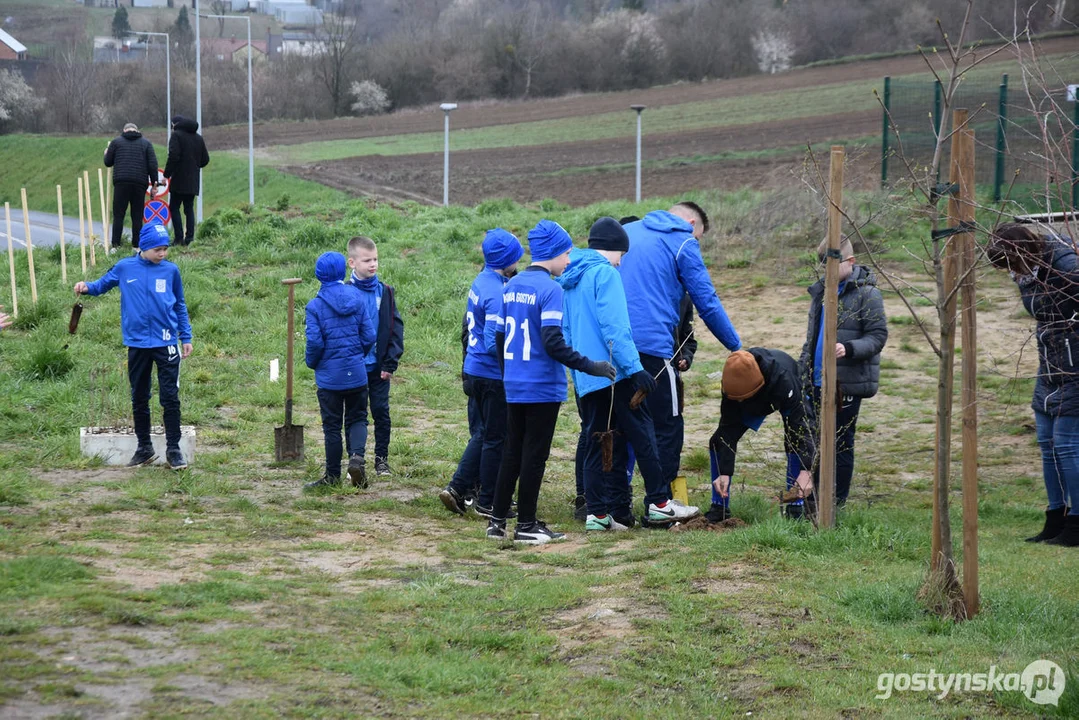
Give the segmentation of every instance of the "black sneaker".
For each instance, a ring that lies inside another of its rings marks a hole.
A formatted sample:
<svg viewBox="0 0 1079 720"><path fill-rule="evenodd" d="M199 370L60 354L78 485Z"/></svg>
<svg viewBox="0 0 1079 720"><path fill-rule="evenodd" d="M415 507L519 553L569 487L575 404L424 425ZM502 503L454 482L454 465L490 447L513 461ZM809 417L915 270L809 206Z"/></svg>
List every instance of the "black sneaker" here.
<svg viewBox="0 0 1079 720"><path fill-rule="evenodd" d="M353 454L350 458L347 471L351 484L355 487L363 489L368 487L365 468L365 462L364 457L358 454Z"/></svg>
<svg viewBox="0 0 1079 720"><path fill-rule="evenodd" d="M127 467L135 467L149 464L153 462L157 457L155 452L151 446L137 448L130 461L128 462Z"/></svg>
<svg viewBox="0 0 1079 720"><path fill-rule="evenodd" d="M439 493L439 497L446 509L453 513L460 515L465 515L467 507L464 500L456 490L451 487L447 487Z"/></svg>
<svg viewBox="0 0 1079 720"><path fill-rule="evenodd" d="M178 471L186 469L189 466L179 449L167 450L166 457L167 461L170 467L173 471Z"/></svg>
<svg viewBox="0 0 1079 720"><path fill-rule="evenodd" d="M391 469L386 459L385 458L375 457L375 468L376 476L383 477L392 475Z"/></svg>
<svg viewBox="0 0 1079 720"><path fill-rule="evenodd" d="M720 523L732 517L728 507L714 502L704 516L710 523Z"/></svg>
<svg viewBox="0 0 1079 720"><path fill-rule="evenodd" d="M507 538L506 520L500 520L490 519L488 525L486 532L486 538L490 540L503 541Z"/></svg>
<svg viewBox="0 0 1079 720"><path fill-rule="evenodd" d="M339 486L341 482L340 478L331 476L327 474L317 480L304 484L303 489L306 490L318 490L328 488L334 488Z"/></svg>
<svg viewBox="0 0 1079 720"><path fill-rule="evenodd" d="M586 520L588 515L585 497L580 495L575 498L575 504L574 519L582 522Z"/></svg>
<svg viewBox="0 0 1079 720"><path fill-rule="evenodd" d="M519 543L531 545L538 545L565 539L565 535L551 530L542 522L537 520L525 525L518 523L515 529L513 541Z"/></svg>
<svg viewBox="0 0 1079 720"><path fill-rule="evenodd" d="M470 505L474 513L489 520L494 519L493 505L491 506L483 506L477 500ZM517 515L514 504L507 513L507 518L516 518Z"/></svg>

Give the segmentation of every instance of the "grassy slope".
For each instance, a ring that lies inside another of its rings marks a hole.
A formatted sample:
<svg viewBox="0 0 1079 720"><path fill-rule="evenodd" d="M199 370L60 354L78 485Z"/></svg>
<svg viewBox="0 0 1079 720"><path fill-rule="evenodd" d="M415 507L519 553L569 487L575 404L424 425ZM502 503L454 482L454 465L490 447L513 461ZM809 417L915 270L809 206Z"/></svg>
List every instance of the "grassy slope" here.
<svg viewBox="0 0 1079 720"><path fill-rule="evenodd" d="M4 158L4 171L0 176L0 202L10 202L14 209L21 207L20 188L26 187L30 209L56 212L56 185L61 184L64 191L66 215L77 216L77 178L84 169L91 172L94 217L99 220L97 168L102 168L101 157L110 138L84 138L19 135L0 136L0 157ZM248 165L246 155L242 158L225 153L211 153L211 162L203 174L206 203L204 211L208 214L220 208L246 204L248 196ZM292 202L306 204L343 200L343 193L321 185L278 172L274 169L255 166L256 201L265 204L276 203L282 195L287 195ZM162 168L167 158L167 147L154 145Z"/></svg>
<svg viewBox="0 0 1079 720"><path fill-rule="evenodd" d="M881 80L815 86L793 90L651 108L645 113L642 133L667 133L814 117L873 110L881 107L874 93L881 89ZM500 125L492 127L451 131L452 149L459 150L541 145L567 141L584 141L633 136L636 122L631 112L617 112L537 122ZM298 164L374 154L391 155L437 152L443 148L443 133L437 132L348 140L323 141L266 148L260 161L275 164ZM969 81L999 78L1001 73L1018 74L1020 66L1012 61L982 65L966 75ZM1079 70L1079 55L1046 57L1060 74ZM922 73L914 77L932 79Z"/></svg>
<svg viewBox="0 0 1079 720"><path fill-rule="evenodd" d="M114 472L79 457L75 426L124 420L128 412L116 294L88 301L78 337L64 334L69 293L59 285L56 256L39 254L40 311L22 313L23 328L0 337L0 422L0 700L46 703L70 711L100 707L86 689L111 685L147 714L210 713L205 696L225 684L233 717L466 716L530 713L563 717L708 716L1026 717L1034 708L1015 692L955 695L940 701L913 692L875 701L878 672L1018 671L1043 656L1070 667L1069 688L1056 716L1073 718L1079 707L1074 639L1079 632L1076 553L1019 542L1038 523L1043 500L1033 438L1022 429L1031 385L985 371L980 544L984 611L975 621L953 626L925 615L914 599L927 558L933 360L903 317L894 318L893 334L903 345L888 355L881 396L870 403L862 418L858 491L838 530L824 534L778 519L769 501L780 472L774 421L743 443L736 511L752 526L722 535L647 533L584 539L570 519L576 422L570 404L564 406L540 506L542 516L573 534L560 553L499 549L482 539L482 524L448 517L433 495L450 474L467 435L456 336L465 292L482 259L477 244L485 228L498 225L522 234L541 213L498 200L475 208L370 208L361 203L309 207L303 216L229 211L201 228L209 236L173 256L183 272L196 335L196 353L184 368L184 415L199 428L200 453L191 471L178 476L156 468ZM407 353L394 392L393 479L366 492L304 498L298 484L318 476L321 452L312 373L301 365L297 378L298 421L306 425L308 462L299 469L271 468L272 427L281 422L284 387L265 378L267 362L285 350L283 277L300 276L299 305L313 295L312 260L360 231L379 242L383 277L396 284L407 325ZM753 212L762 198L749 193L699 198L715 209L722 245L710 250L721 293L747 339L787 331L786 347L801 344L805 272L768 259L742 270L723 270L721 259L754 249L730 247L724 232ZM706 340L688 380L689 418L713 423L717 392L704 376L723 366L716 344ZM650 207L612 203L571 211L547 207L578 238L598 214L641 214ZM694 503L707 503L706 454L692 438L684 456ZM43 380L34 375L67 362L73 367L60 378ZM890 238L896 258L918 229ZM1006 280L988 277L1000 296L1010 297ZM190 690L192 677L205 677L201 692Z"/></svg>

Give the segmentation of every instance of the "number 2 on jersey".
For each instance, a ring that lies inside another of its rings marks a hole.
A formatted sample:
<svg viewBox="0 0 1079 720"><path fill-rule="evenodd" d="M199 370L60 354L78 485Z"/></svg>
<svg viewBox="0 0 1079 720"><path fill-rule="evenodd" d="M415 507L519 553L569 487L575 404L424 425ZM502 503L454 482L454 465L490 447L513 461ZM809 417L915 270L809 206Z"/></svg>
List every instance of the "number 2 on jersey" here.
<svg viewBox="0 0 1079 720"><path fill-rule="evenodd" d="M506 317L506 336L504 346L504 360L514 360L514 355L511 349L511 344L515 336L517 327L514 317ZM521 322L520 328L523 341L523 346L521 356L521 361L529 361L531 354L531 339L529 331L529 321L526 319Z"/></svg>
<svg viewBox="0 0 1079 720"><path fill-rule="evenodd" d="M468 343L469 347L474 347L478 342L477 338L472 334L476 324L474 314L471 310L466 313L468 336Z"/></svg>

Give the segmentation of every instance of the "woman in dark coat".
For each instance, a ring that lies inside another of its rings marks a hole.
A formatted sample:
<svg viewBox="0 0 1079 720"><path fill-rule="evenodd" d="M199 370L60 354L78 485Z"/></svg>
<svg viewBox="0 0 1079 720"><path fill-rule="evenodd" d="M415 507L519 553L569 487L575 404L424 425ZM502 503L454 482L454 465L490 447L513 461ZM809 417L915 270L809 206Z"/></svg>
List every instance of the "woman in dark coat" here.
<svg viewBox="0 0 1079 720"><path fill-rule="evenodd" d="M1009 271L1019 287L1024 308L1035 318L1039 365L1032 405L1035 415L1037 439L1042 453L1043 474L1048 497L1045 524L1041 532L1026 540L1079 548L1079 388L1079 275L1079 262L1072 240L1054 235L1041 235L1028 225L1008 223L997 227L986 250L993 266Z"/></svg>
<svg viewBox="0 0 1079 720"><path fill-rule="evenodd" d="M170 179L170 194L169 209L175 236L175 244L189 245L194 238L195 227L194 199L200 192L200 170L208 164L210 159L203 138L198 132L199 124L195 121L178 115L171 119L173 131L169 141L167 164L164 171L164 176ZM184 218L187 222L185 235Z"/></svg>

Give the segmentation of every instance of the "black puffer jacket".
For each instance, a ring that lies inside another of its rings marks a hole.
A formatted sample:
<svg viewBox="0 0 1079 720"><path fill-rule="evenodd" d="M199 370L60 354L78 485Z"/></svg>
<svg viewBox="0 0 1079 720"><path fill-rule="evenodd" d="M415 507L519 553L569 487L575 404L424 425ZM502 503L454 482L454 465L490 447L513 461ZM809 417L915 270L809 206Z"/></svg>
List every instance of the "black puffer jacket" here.
<svg viewBox="0 0 1079 720"><path fill-rule="evenodd" d="M168 157L163 176L171 179L170 191L178 194L198 195L200 191L199 170L207 165L210 159L202 136L197 133L199 126L196 121L185 118L176 124L169 141Z"/></svg>
<svg viewBox="0 0 1079 720"><path fill-rule="evenodd" d="M880 356L888 337L887 322L881 293L877 287L875 274L865 266L855 265L840 294L837 319L837 342L845 345L846 356L836 360L837 373L841 394L863 398L873 397L879 390ZM823 303L824 281L820 280L808 288L811 299L807 334L799 362L808 379L807 386L811 383Z"/></svg>
<svg viewBox="0 0 1079 720"><path fill-rule="evenodd" d="M1036 334L1039 353L1039 368L1032 404L1035 411L1055 416L1079 416L1079 259L1070 239L1048 238L1043 258L1044 265L1036 269L1034 275L1018 279L1023 305L1036 321Z"/></svg>
<svg viewBox="0 0 1079 720"><path fill-rule="evenodd" d="M128 183L148 185L157 179L158 163L153 145L137 131L127 131L111 141L104 155L104 166L113 168L113 184Z"/></svg>

